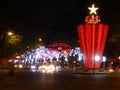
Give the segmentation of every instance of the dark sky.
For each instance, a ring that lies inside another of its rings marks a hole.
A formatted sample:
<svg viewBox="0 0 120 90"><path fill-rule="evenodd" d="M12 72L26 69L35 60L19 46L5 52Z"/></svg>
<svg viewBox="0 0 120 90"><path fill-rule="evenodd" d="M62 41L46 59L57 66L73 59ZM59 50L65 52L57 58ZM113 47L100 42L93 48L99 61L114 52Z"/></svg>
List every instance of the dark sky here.
<svg viewBox="0 0 120 90"><path fill-rule="evenodd" d="M13 29L16 33L21 34L23 35L24 39L24 41L26 41L30 42L35 40L35 38L42 35L42 38L45 34L45 40L47 44L49 44L55 42L66 42L69 44L74 45L78 42L75 41L78 41L77 26L79 24L84 23L85 16L89 14L88 6L89 7L91 7L91 4L94 3L96 7L99 7L98 13L101 17L102 23L105 23L109 25L110 27L109 33L111 33L115 31L119 31L120 29L120 1L118 0L0 0L0 27L1 31L7 30L9 28Z"/></svg>

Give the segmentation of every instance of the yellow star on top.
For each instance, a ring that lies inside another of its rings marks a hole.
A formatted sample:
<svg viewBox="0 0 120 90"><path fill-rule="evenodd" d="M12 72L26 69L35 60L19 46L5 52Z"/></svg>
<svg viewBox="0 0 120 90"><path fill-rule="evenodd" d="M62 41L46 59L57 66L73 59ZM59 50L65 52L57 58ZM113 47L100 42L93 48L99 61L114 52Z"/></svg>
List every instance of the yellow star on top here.
<svg viewBox="0 0 120 90"><path fill-rule="evenodd" d="M97 10L99 9L97 7L96 9L93 3L92 6L93 7L88 7L89 11L90 9L90 14L97 14L96 11Z"/></svg>

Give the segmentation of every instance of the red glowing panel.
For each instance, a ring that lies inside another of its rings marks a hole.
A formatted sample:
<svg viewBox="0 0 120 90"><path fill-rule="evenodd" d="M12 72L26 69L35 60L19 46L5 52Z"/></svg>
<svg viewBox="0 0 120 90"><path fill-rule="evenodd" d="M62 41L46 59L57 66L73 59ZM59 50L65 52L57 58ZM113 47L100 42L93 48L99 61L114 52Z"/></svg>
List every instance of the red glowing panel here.
<svg viewBox="0 0 120 90"><path fill-rule="evenodd" d="M86 68L90 68L88 69L93 68L100 68L101 60L102 62L102 57L105 45L107 35L108 31L108 25L100 24L85 24L83 25L79 25L78 28L78 33L80 41L80 44L83 52L84 66ZM96 55L100 57L100 60L95 60L95 57Z"/></svg>

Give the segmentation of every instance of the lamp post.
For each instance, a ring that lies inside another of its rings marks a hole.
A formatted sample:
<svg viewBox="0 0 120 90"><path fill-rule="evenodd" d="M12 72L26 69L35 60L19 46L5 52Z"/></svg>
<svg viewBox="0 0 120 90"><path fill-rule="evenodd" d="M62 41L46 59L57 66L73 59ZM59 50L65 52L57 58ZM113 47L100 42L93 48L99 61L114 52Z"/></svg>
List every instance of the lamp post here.
<svg viewBox="0 0 120 90"><path fill-rule="evenodd" d="M105 70L105 66L106 58L107 57L103 56L103 61L102 59L103 63L103 67Z"/></svg>
<svg viewBox="0 0 120 90"><path fill-rule="evenodd" d="M37 40L35 42L35 47L38 47L43 46L43 42L42 38L37 38Z"/></svg>
<svg viewBox="0 0 120 90"><path fill-rule="evenodd" d="M82 58L83 60L82 55L83 54L78 54L78 60L80 64L80 68L83 68L82 63Z"/></svg>

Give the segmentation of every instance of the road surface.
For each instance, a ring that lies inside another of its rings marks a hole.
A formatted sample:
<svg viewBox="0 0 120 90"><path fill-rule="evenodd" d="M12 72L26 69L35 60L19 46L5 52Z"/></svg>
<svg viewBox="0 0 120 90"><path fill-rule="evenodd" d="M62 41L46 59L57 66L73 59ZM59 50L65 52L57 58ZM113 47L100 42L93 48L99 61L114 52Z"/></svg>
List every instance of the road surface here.
<svg viewBox="0 0 120 90"><path fill-rule="evenodd" d="M15 75L16 77L16 82L15 86L11 87L9 87L8 80L7 82L6 77L7 71L0 71L0 90L120 90L120 74L91 74L93 75L87 74L75 74L63 72L59 72L52 74L43 74L39 72L25 71L17 71Z"/></svg>

